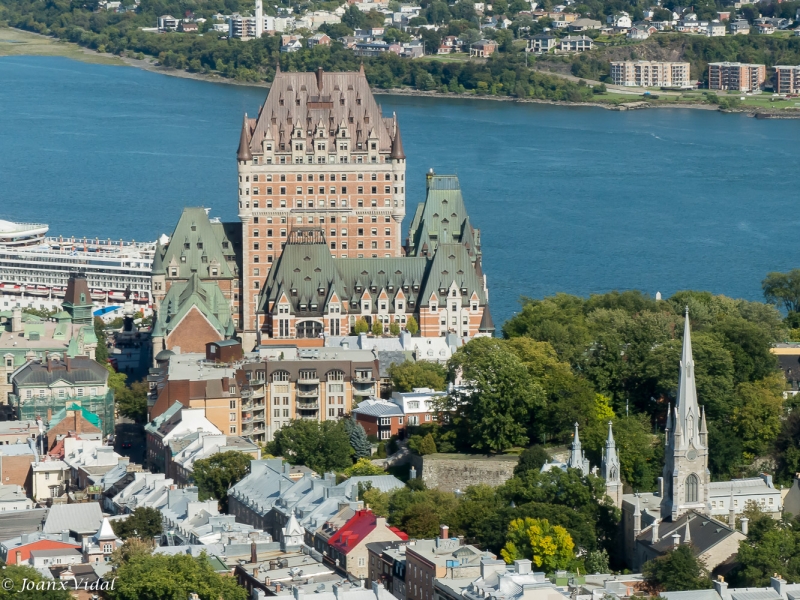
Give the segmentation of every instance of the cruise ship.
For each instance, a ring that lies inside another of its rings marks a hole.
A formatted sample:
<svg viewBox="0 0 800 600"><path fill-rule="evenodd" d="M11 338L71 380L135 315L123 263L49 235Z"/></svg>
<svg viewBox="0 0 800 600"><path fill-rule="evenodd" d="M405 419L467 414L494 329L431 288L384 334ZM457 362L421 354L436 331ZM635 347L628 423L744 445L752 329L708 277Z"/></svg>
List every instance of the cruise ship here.
<svg viewBox="0 0 800 600"><path fill-rule="evenodd" d="M86 275L93 303L102 306L124 302L126 291L130 289L130 299L135 303L147 306L152 305L151 280L150 275L156 243L145 243L81 238L47 237L48 225L37 223L18 223L0 220L0 296L6 304L32 305L31 300L38 301L45 305L50 303L45 301L59 302L64 296L70 274L81 273Z"/></svg>

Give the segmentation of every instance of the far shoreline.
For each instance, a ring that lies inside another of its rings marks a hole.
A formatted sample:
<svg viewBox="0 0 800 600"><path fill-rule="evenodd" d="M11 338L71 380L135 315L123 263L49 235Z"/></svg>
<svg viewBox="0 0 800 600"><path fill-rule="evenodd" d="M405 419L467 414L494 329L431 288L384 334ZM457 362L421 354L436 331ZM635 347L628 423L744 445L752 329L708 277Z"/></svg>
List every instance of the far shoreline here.
<svg viewBox="0 0 800 600"><path fill-rule="evenodd" d="M717 106L705 104L685 103L655 103L637 99L616 104L600 102L576 102L502 96L449 93L445 94L435 91L423 91L410 88L372 88L374 95L422 97L445 99L480 100L526 104L541 104L568 107L591 107L614 111L657 109L685 109L711 111L757 117L764 119L800 119L800 110L796 112L740 109L721 109ZM4 28L20 34L47 39L55 45L63 45L79 52L70 53L30 54L12 54L7 56L57 56L89 63L113 66L128 66L151 72L173 77L220 84L269 89L271 84L267 82L243 82L213 74L197 73L156 65L153 58L138 59L100 52L50 36L10 27ZM556 73L544 72L557 77ZM102 59L91 61L92 57ZM0 52L0 59L5 56ZM82 54L87 60L82 60Z"/></svg>

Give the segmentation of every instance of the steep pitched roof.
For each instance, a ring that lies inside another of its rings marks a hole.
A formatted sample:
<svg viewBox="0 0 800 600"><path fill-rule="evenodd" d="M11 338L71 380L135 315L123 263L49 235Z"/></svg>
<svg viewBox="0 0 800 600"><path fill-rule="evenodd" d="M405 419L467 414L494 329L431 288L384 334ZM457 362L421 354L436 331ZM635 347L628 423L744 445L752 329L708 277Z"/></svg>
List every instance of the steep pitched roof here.
<svg viewBox="0 0 800 600"><path fill-rule="evenodd" d="M480 255L480 243L479 230L472 229L464 203L458 178L454 175L437 175L430 172L427 176L427 189L426 200L418 206L408 232L408 256L430 255L435 251L439 244L460 243L468 247L468 251L473 261Z"/></svg>
<svg viewBox="0 0 800 600"><path fill-rule="evenodd" d="M234 335L235 331L229 303L215 283L206 283L201 281L197 273L191 273L187 282L177 282L173 283L163 301L162 308L158 312L152 335L165 337L173 331L194 306L209 322L214 329L223 337L230 337Z"/></svg>
<svg viewBox="0 0 800 600"><path fill-rule="evenodd" d="M377 516L369 510L358 510L354 516L338 531L329 540L328 544L346 555L359 545L377 526ZM401 539L407 539L406 534L394 528L389 528Z"/></svg>
<svg viewBox="0 0 800 600"><path fill-rule="evenodd" d="M387 153L393 151L393 138L397 130L394 118L384 118L373 96L364 72L325 72L320 68L315 72L277 72L264 105L260 109L258 119L245 122L240 140L240 155L248 156L246 152L242 154L241 142L249 136L249 154L261 154L263 140L274 140L284 145L299 132L308 149L313 152L311 141L319 139L319 131L323 130L323 139L331 143L341 135L342 128L346 129L348 137L354 141L354 150L359 151L359 144L363 144L366 152L366 140L375 139L379 152ZM397 149L402 155L402 145L400 141Z"/></svg>
<svg viewBox="0 0 800 600"><path fill-rule="evenodd" d="M225 224L211 221L205 209L198 207L189 207L184 209L166 248L159 243L156 248L156 254L153 265L163 271L177 268L177 278L186 279L195 271L202 279L211 278L211 269L216 267L218 275L214 279L232 279L235 275L229 267L228 262L234 260L235 256L234 244Z"/></svg>

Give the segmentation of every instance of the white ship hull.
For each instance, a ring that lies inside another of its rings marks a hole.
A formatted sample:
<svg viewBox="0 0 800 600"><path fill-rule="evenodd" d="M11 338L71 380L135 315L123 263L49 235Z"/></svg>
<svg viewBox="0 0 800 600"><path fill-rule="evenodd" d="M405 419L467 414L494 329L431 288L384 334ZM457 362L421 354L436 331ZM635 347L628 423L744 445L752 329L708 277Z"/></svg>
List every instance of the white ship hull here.
<svg viewBox="0 0 800 600"><path fill-rule="evenodd" d="M48 226L39 224L17 224L0 220L0 295L10 301L23 299L57 301L64 297L67 283L71 275L80 273L86 276L93 302L100 305L124 303L126 290L130 290L130 300L145 306L152 304L151 273L155 244L92 239L44 237ZM0 311L4 307L0 301Z"/></svg>

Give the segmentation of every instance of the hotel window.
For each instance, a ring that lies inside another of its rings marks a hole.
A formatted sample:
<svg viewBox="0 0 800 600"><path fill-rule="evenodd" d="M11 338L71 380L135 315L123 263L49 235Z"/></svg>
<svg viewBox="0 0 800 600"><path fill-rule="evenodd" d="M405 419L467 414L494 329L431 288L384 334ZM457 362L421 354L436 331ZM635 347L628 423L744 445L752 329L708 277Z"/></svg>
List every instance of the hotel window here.
<svg viewBox="0 0 800 600"><path fill-rule="evenodd" d="M80 397L84 396L84 388L77 388L76 391L76 396Z"/></svg>
<svg viewBox="0 0 800 600"><path fill-rule="evenodd" d="M229 421L231 422L235 422L236 420L236 416L237 416L235 412L231 412L230 414L229 412Z"/></svg>
<svg viewBox="0 0 800 600"><path fill-rule="evenodd" d="M260 288L260 282L258 281L254 281L253 284L253 288L257 290Z"/></svg>
<svg viewBox="0 0 800 600"><path fill-rule="evenodd" d="M377 236L377 228L372 228L371 231L371 235L373 236Z"/></svg>
<svg viewBox="0 0 800 600"><path fill-rule="evenodd" d="M391 235L391 231L388 227L387 229L386 227L384 235L389 236Z"/></svg>
<svg viewBox="0 0 800 600"><path fill-rule="evenodd" d="M286 187L280 187L280 195L285 195L286 193Z"/></svg>
<svg viewBox="0 0 800 600"><path fill-rule="evenodd" d="M385 243L385 247L386 249L390 249L391 247L391 243L390 241L386 241Z"/></svg>
<svg viewBox="0 0 800 600"><path fill-rule="evenodd" d="M253 248L254 250L258 250L260 249L260 245L259 242L254 242L253 244Z"/></svg>
<svg viewBox="0 0 800 600"><path fill-rule="evenodd" d="M254 277L255 276L259 276L260 274L260 270L257 268L255 268L253 272Z"/></svg>
<svg viewBox="0 0 800 600"><path fill-rule="evenodd" d="M231 400L230 403L230 409L235 409L236 407L236 400Z"/></svg>
<svg viewBox="0 0 800 600"><path fill-rule="evenodd" d="M234 424L234 426L230 426L230 433L232 434L236 434L237 432L237 428Z"/></svg>
<svg viewBox="0 0 800 600"><path fill-rule="evenodd" d="M266 188L266 193L269 195L273 194L271 186Z"/></svg>
<svg viewBox="0 0 800 600"><path fill-rule="evenodd" d="M357 193L363 193L363 186L358 186L357 189Z"/></svg>

